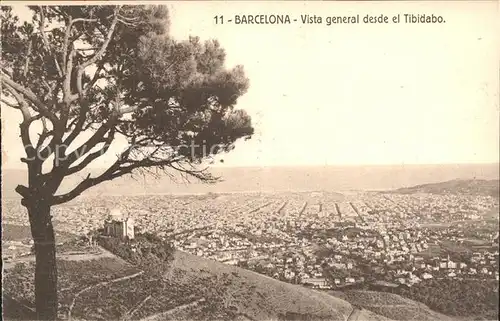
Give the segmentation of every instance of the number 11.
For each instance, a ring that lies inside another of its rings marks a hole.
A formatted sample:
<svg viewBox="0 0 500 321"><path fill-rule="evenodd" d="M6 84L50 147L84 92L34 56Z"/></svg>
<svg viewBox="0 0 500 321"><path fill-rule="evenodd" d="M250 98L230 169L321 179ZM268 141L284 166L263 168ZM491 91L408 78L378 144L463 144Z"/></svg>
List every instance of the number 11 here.
<svg viewBox="0 0 500 321"><path fill-rule="evenodd" d="M223 16L221 15L219 16L214 16L215 22L217 24L223 24L224 20L223 22Z"/></svg>

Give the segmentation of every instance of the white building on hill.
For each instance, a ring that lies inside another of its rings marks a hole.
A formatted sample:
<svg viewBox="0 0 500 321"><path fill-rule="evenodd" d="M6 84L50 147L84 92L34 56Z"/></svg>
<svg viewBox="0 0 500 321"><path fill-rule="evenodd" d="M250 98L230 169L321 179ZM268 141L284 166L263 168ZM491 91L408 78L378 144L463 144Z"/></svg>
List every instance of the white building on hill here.
<svg viewBox="0 0 500 321"><path fill-rule="evenodd" d="M128 218L123 218L121 211L117 209L110 210L110 214L104 223L104 234L108 236L118 237L124 239L134 239L135 236L134 231L134 222L132 218L126 217Z"/></svg>

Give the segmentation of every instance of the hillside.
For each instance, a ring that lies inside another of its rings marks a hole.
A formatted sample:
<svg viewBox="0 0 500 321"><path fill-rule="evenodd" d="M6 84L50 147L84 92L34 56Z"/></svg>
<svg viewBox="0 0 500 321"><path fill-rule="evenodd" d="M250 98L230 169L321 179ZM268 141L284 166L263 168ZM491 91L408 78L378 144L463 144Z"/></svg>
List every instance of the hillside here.
<svg viewBox="0 0 500 321"><path fill-rule="evenodd" d="M315 319L346 320L352 309L350 304L340 299L302 287L281 282L255 273L176 251L171 267L162 278L152 273L144 273L119 258L100 254L77 259L60 253L58 261L60 296L60 319L92 320L113 320L129 318L135 320L175 320L186 319L191 320L238 319L261 320L278 319L291 315L306 315ZM33 305L33 282L34 262L27 257L6 265L4 285L6 304L3 316L12 318L25 314Z"/></svg>
<svg viewBox="0 0 500 321"><path fill-rule="evenodd" d="M478 179L466 180L460 180L454 180L443 182L419 185L397 189L389 193L408 194L421 193L444 194L462 194L486 196L499 197L500 189L500 180L482 180Z"/></svg>
<svg viewBox="0 0 500 321"><path fill-rule="evenodd" d="M61 319L90 320L273 320L392 320L387 316L396 316L403 320L445 320L445 316L435 313L422 305L395 295L376 292L361 292L355 295L348 293L340 297L283 282L246 270L209 260L182 252L176 251L169 269L159 276L154 273L142 271L101 248L100 253L74 254L62 253L58 255ZM33 285L32 278L34 267L32 258L28 257L5 265L4 289L9 303L4 310L5 320L26 314L33 303Z"/></svg>
<svg viewBox="0 0 500 321"><path fill-rule="evenodd" d="M431 310L423 304L400 296L395 294L381 292L362 290L347 290L349 291L339 292L335 291L331 293L334 296L344 299L353 305L370 311L377 314L393 320L411 320L426 321L435 320L450 321L454 319Z"/></svg>

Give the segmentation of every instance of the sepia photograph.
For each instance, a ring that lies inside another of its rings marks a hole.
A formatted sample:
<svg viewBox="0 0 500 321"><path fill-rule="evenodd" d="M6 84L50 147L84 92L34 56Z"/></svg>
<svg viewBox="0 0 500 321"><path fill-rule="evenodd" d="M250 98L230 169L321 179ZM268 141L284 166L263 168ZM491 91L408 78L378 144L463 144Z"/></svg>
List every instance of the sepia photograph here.
<svg viewBox="0 0 500 321"><path fill-rule="evenodd" d="M127 321L443 321L499 320L500 78L499 1L477 1L2 1L0 18L2 307L2 320Z"/></svg>

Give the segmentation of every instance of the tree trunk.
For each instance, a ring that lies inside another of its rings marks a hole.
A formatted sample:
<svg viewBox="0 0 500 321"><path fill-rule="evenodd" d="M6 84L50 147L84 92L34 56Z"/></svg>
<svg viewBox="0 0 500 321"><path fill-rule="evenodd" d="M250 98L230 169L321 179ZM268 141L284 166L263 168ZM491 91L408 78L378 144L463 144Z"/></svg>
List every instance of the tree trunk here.
<svg viewBox="0 0 500 321"><path fill-rule="evenodd" d="M57 296L57 271L56 260L55 237L50 212L50 206L42 202L38 202L28 209L29 214L31 229L35 247L36 266L35 273L35 303L37 319L42 320L56 320L58 303Z"/></svg>

